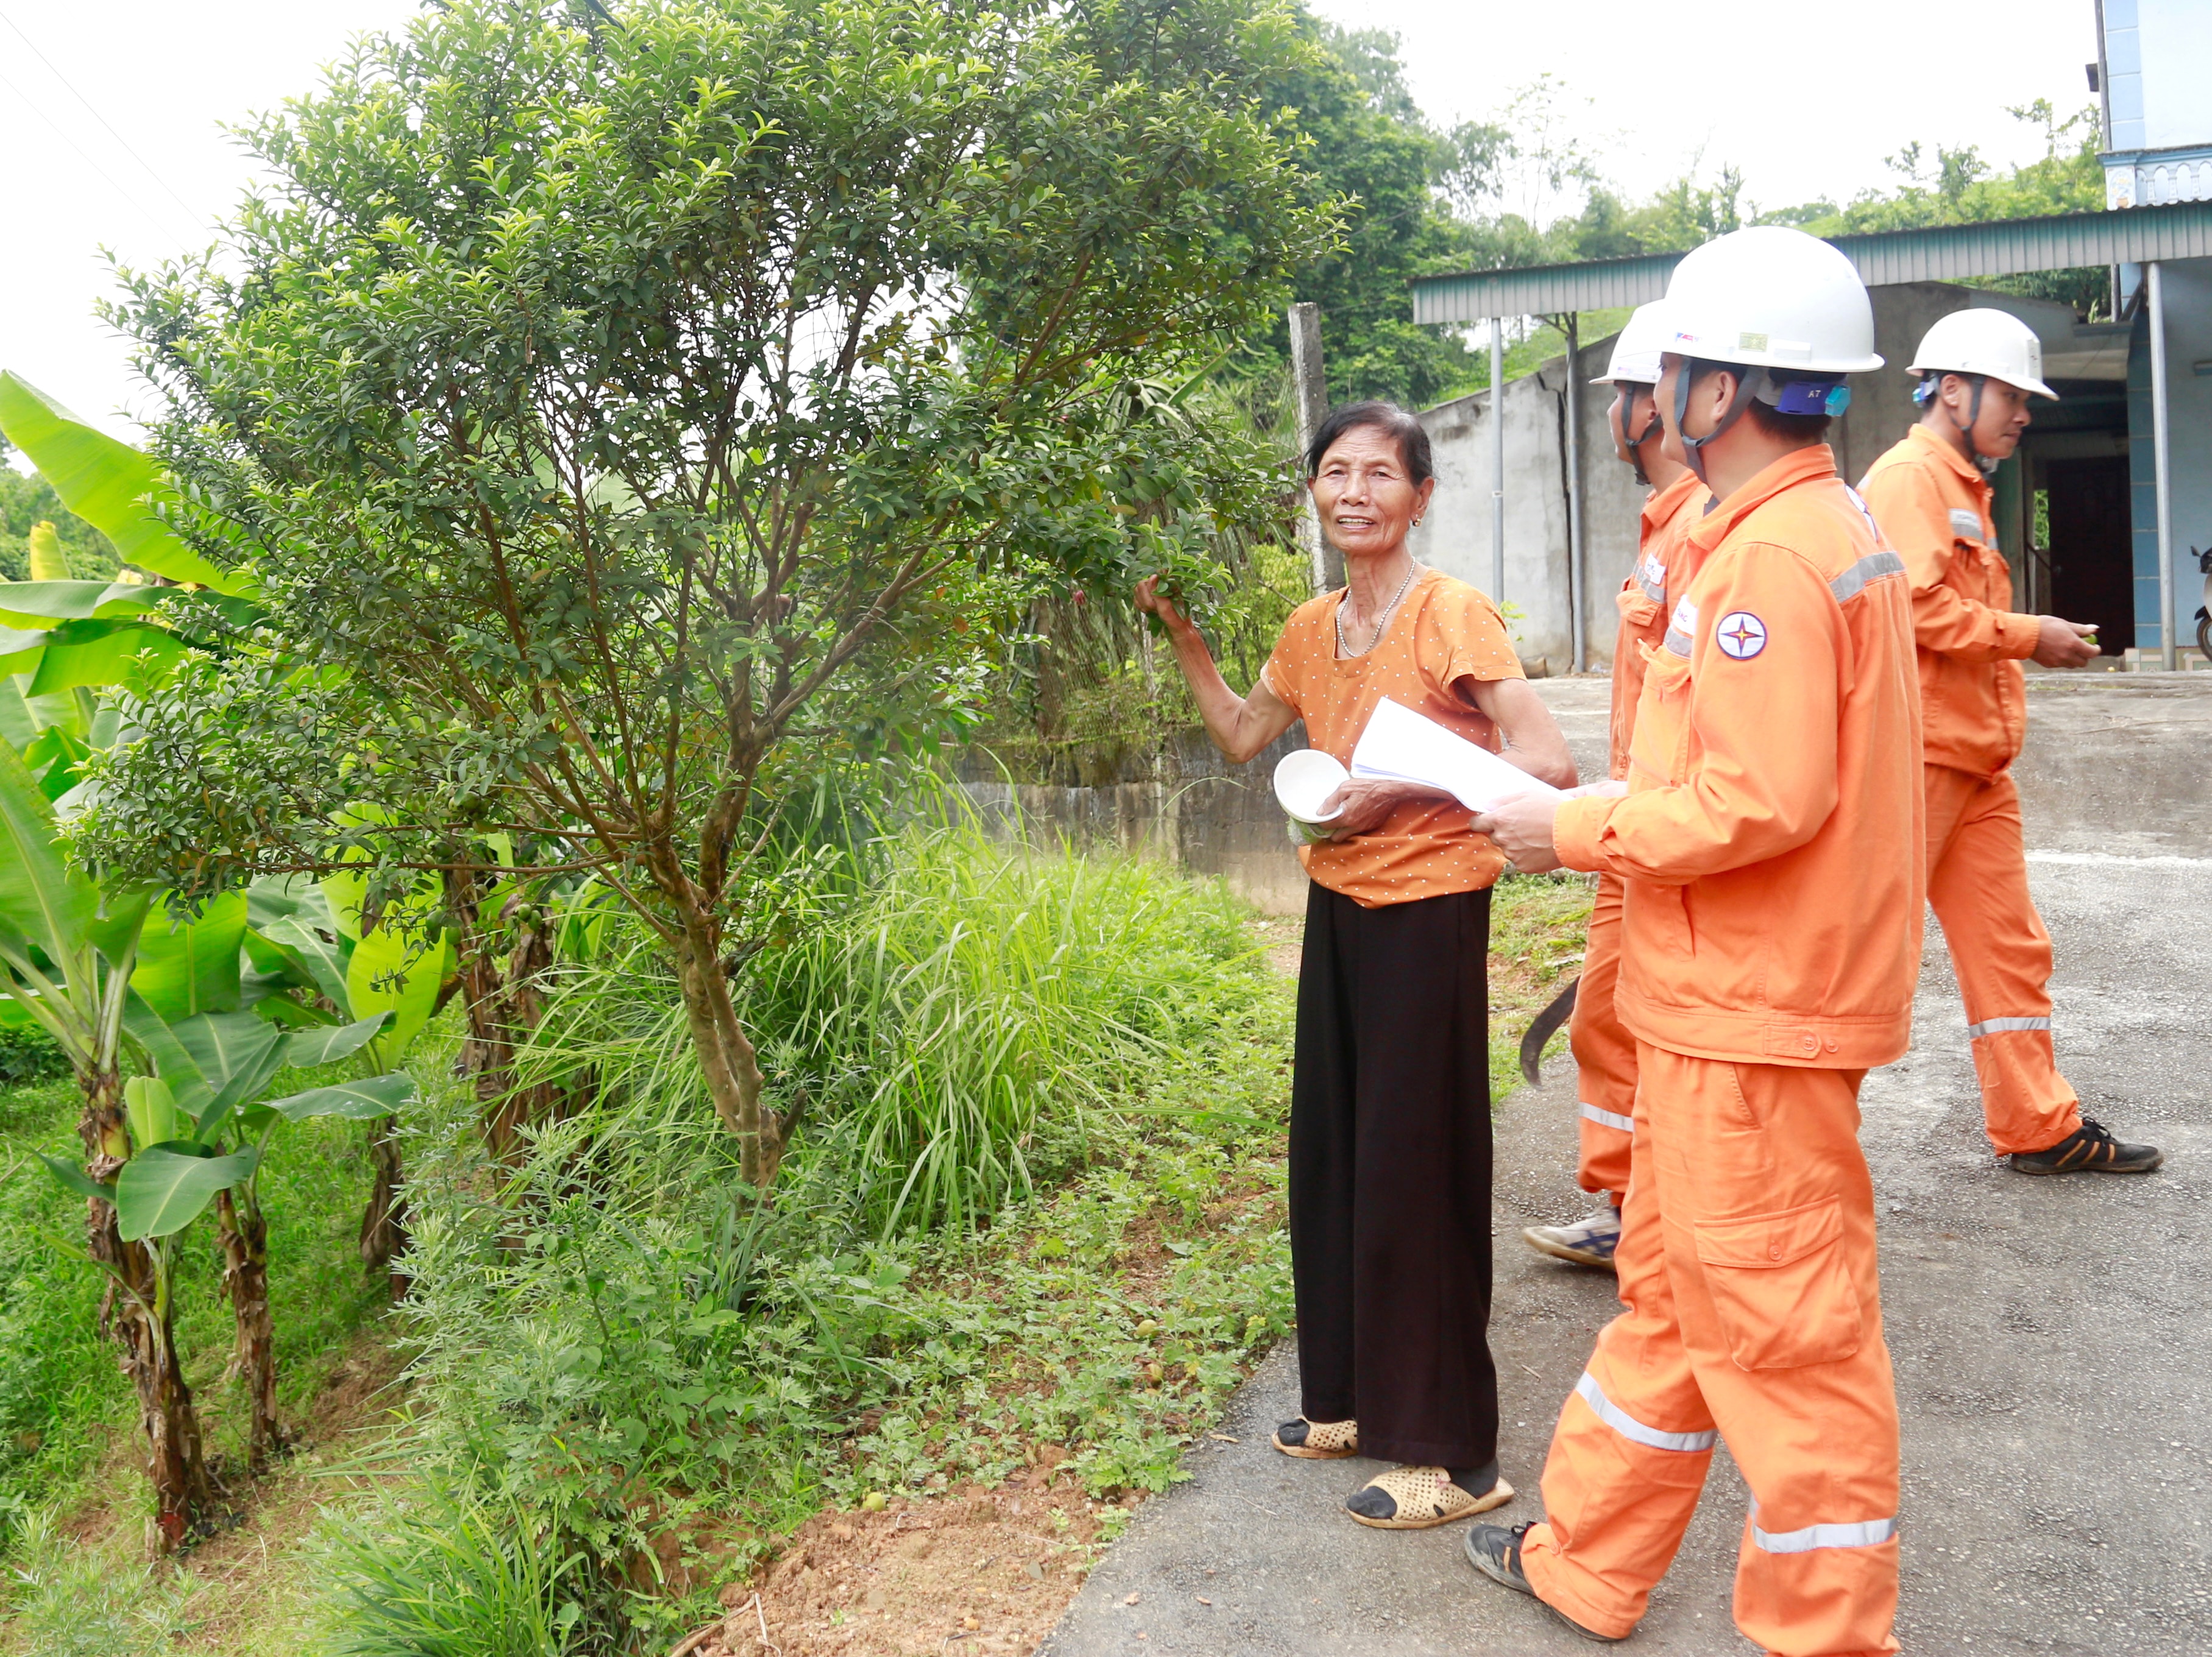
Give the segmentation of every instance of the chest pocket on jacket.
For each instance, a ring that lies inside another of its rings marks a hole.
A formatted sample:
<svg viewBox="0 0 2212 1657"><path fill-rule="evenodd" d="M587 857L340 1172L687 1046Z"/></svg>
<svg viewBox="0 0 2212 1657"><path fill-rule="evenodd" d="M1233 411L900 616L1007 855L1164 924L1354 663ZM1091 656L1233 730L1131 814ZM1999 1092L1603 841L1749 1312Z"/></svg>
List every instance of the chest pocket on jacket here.
<svg viewBox="0 0 2212 1657"><path fill-rule="evenodd" d="M1671 649L1640 645L1646 671L1636 717L1635 733L1630 757L1630 791L1682 783L1687 774L1690 737L1690 662Z"/></svg>

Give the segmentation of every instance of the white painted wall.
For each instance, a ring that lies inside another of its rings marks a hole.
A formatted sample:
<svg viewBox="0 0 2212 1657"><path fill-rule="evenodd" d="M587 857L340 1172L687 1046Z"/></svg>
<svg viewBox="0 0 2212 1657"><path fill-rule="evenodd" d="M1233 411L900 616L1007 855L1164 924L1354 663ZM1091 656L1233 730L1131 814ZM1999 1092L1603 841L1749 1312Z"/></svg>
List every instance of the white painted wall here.
<svg viewBox="0 0 2212 1657"><path fill-rule="evenodd" d="M1503 596L1524 663L1542 659L1553 675L1572 671L1571 621L1568 600L1568 529L1562 436L1565 358L1551 359L1538 372L1508 382L1504 399L1506 440L1506 580ZM1492 585L1492 431L1490 392L1484 391L1419 413L1431 440L1439 486L1430 513L1409 540L1415 556L1489 593ZM1584 385L1581 400L1589 583L1584 608L1590 665L1600 669L1610 662L1617 619L1613 597L1634 561L1642 490L1613 453L1604 421L1611 388ZM1579 354L1584 378L1602 372L1610 353L1610 337L1583 347Z"/></svg>

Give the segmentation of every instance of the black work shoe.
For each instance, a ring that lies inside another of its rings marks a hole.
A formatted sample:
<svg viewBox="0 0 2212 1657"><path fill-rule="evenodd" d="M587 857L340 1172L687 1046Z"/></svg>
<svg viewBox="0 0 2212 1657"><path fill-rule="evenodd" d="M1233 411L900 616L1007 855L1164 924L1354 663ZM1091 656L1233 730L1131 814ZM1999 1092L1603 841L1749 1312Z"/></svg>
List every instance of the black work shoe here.
<svg viewBox="0 0 2212 1657"><path fill-rule="evenodd" d="M2036 1176L2082 1172L2101 1172L2117 1174L2146 1174L2161 1167L2164 1153L2154 1146L2121 1143L2099 1123L2085 1117L2078 1131L2043 1150L2012 1154L2007 1160L2014 1171Z"/></svg>
<svg viewBox="0 0 2212 1657"><path fill-rule="evenodd" d="M1621 1643L1626 1637L1605 1635L1586 1628L1538 1596L1522 1569L1521 1548L1527 1532L1536 1520L1508 1528L1478 1524L1468 1530L1462 1546L1469 1561L1479 1572L1495 1581L1534 1599L1567 1628L1589 1641L1603 1643Z"/></svg>

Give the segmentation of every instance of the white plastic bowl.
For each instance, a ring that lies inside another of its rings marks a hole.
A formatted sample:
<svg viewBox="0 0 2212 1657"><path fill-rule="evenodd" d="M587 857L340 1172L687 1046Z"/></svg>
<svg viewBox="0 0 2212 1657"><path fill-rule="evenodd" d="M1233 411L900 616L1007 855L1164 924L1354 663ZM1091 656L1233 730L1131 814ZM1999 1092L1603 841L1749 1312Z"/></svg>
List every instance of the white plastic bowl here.
<svg viewBox="0 0 2212 1657"><path fill-rule="evenodd" d="M1321 750L1308 750L1291 752L1280 759L1273 773L1273 786L1280 806L1291 819L1303 823L1325 823L1341 816L1341 808L1324 813L1322 805L1349 774L1345 766L1330 755Z"/></svg>

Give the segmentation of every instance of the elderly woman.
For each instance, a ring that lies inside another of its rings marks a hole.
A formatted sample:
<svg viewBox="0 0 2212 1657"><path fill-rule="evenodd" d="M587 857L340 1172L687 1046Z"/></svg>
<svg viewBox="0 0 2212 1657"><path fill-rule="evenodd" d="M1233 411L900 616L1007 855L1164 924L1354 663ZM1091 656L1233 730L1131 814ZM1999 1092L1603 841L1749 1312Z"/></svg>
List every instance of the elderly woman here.
<svg viewBox="0 0 2212 1657"><path fill-rule="evenodd" d="M1304 1413L1273 1436L1283 1454L1316 1460L1364 1454L1401 1464L1353 1493L1345 1505L1359 1522L1386 1528L1422 1528L1484 1512L1514 1495L1498 1473L1497 1381L1486 1337L1491 1299L1491 1133L1486 977L1490 890L1505 861L1455 799L1409 784L1352 780L1330 799L1344 808L1331 839L1299 853L1311 880L1300 974L1290 1141L1289 1199ZM1575 765L1547 709L1525 681L1498 609L1480 592L1415 561L1406 543L1434 493L1429 439L1415 418L1391 404L1367 402L1337 409L1321 427L1304 460L1321 527L1346 558L1347 586L1297 608L1249 696L1229 689L1197 628L1145 581L1136 603L1162 618L1212 741L1234 762L1248 762L1302 718L1310 743L1347 764L1370 714L1385 695L1554 785L1572 786Z"/></svg>

